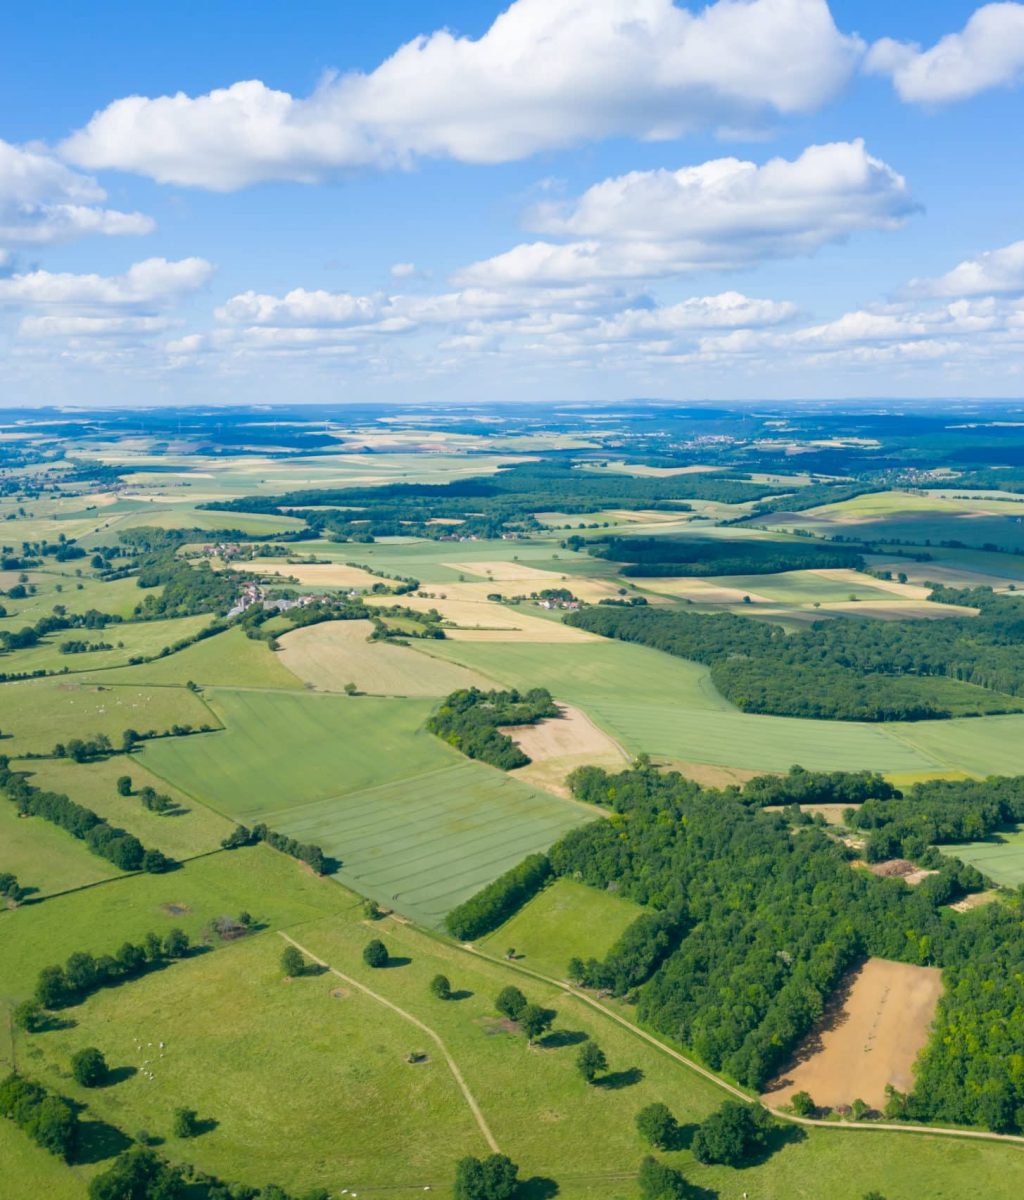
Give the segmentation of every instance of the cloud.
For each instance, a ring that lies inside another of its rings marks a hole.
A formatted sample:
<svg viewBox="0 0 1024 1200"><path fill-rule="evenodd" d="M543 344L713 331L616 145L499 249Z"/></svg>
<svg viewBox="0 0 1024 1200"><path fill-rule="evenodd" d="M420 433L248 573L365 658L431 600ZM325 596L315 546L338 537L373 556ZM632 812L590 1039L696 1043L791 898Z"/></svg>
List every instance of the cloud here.
<svg viewBox="0 0 1024 1200"><path fill-rule="evenodd" d="M1006 295L1024 293L1024 241L1018 241L1002 248L985 252L972 259L965 260L945 274L936 278L912 281L907 290L913 294L959 297Z"/></svg>
<svg viewBox="0 0 1024 1200"><path fill-rule="evenodd" d="M392 265L390 269L390 273L392 277L398 279L420 277L420 273L414 262L397 262Z"/></svg>
<svg viewBox="0 0 1024 1200"><path fill-rule="evenodd" d="M547 150L615 136L665 141L698 130L749 129L779 116L814 111L844 87L863 54L863 42L836 29L826 0L718 0L696 14L668 0L516 0L478 40L442 31L408 42L372 72L327 77L309 97L298 98L251 79L198 96L124 97L98 112L59 148L67 160L89 169L119 169L143 174L163 182L228 191L266 180L313 182L344 169L402 167L424 156L478 163L508 162Z"/></svg>
<svg viewBox="0 0 1024 1200"><path fill-rule="evenodd" d="M70 240L90 234L117 235L146 235L156 227L153 219L140 213L128 213L101 207L107 195L95 180L72 170L46 153L15 146L0 139L0 242L9 244L41 245Z"/></svg>
<svg viewBox="0 0 1024 1200"><path fill-rule="evenodd" d="M113 317L77 316L24 317L19 326L19 333L23 336L33 338L123 337L124 335L153 334L166 331L173 323L169 318L150 316L119 316Z"/></svg>
<svg viewBox="0 0 1024 1200"><path fill-rule="evenodd" d="M917 207L902 176L882 161L868 154L861 140L808 147L796 160L776 158L761 165L728 157L681 169L634 172L598 183L570 204L545 204L534 209L527 222L541 231L584 239L567 243L530 242L459 271L457 282L494 286L551 285L591 280L654 278L703 269L723 269L750 266L765 260L812 253L824 244L844 240L852 231L897 229Z"/></svg>
<svg viewBox="0 0 1024 1200"><path fill-rule="evenodd" d="M1024 80L1024 3L993 3L980 8L973 13L961 32L948 34L927 51L918 45L885 38L872 45L863 65L867 72L890 76L901 99L911 103L939 105L966 99L992 88L1013 86Z"/></svg>
<svg viewBox="0 0 1024 1200"><path fill-rule="evenodd" d="M55 273L41 270L0 278L0 303L29 306L59 306L63 308L143 308L162 307L203 286L212 274L213 266L204 259L193 257L177 261L154 258L135 263L122 275L105 276L94 274Z"/></svg>

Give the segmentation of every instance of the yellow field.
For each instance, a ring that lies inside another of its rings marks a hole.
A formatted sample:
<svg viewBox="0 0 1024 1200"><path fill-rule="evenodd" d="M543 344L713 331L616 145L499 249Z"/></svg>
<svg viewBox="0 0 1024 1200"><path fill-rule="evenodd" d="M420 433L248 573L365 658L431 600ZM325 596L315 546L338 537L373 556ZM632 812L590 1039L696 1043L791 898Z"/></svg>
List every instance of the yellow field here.
<svg viewBox="0 0 1024 1200"><path fill-rule="evenodd" d="M603 730L593 723L583 711L570 705L560 704L561 718L544 720L534 725L502 728L502 732L507 733L531 759L531 763L509 773L522 780L567 797L570 793L565 781L568 775L579 766L592 765L614 771L623 770L630 760L624 750Z"/></svg>
<svg viewBox="0 0 1024 1200"><path fill-rule="evenodd" d="M315 691L341 692L349 682L367 694L435 697L446 695L455 690L474 686L489 689L495 686L493 681L475 671L431 658L412 648L367 640L374 629L370 620L326 622L293 630L280 638L277 660Z"/></svg>
<svg viewBox="0 0 1024 1200"><path fill-rule="evenodd" d="M254 559L250 562L232 563L226 564L229 570L294 578L301 586L314 588L345 587L368 589L385 581L360 568L335 563L293 564L280 559Z"/></svg>
<svg viewBox="0 0 1024 1200"><path fill-rule="evenodd" d="M455 588L465 585L443 585L443 589L428 596L414 595L401 597L402 604L417 611L425 612L436 609L445 620L453 622L454 627L446 627L446 636L453 640L476 641L501 641L562 643L600 640L596 636L553 620L549 620L485 600L456 598ZM394 604L394 598L389 596L367 597L367 602L383 605Z"/></svg>

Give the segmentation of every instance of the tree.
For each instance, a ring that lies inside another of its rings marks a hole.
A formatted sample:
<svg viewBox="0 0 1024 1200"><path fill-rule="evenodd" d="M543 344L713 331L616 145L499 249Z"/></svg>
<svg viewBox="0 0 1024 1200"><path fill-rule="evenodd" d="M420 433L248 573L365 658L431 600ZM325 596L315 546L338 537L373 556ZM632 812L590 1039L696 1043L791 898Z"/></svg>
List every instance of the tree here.
<svg viewBox="0 0 1024 1200"><path fill-rule="evenodd" d="M77 1141L78 1131L78 1117L66 1100L54 1095L47 1095L36 1107L26 1128L27 1132L45 1149L70 1161Z"/></svg>
<svg viewBox="0 0 1024 1200"><path fill-rule="evenodd" d="M381 914L381 910L379 904L373 899L364 900L363 909L364 916L369 920L376 920L380 918Z"/></svg>
<svg viewBox="0 0 1024 1200"><path fill-rule="evenodd" d="M433 995L439 999L443 1000L447 1000L451 998L451 987L449 979L444 974L438 974L432 980L430 984L430 989Z"/></svg>
<svg viewBox="0 0 1024 1200"><path fill-rule="evenodd" d="M660 1162L652 1156L647 1156L642 1160L638 1173L638 1182L643 1200L684 1200L689 1190L684 1176L678 1171Z"/></svg>
<svg viewBox="0 0 1024 1200"><path fill-rule="evenodd" d="M126 775L121 775L117 780L116 788L119 795L126 797L132 795L132 780L130 776Z"/></svg>
<svg viewBox="0 0 1024 1200"><path fill-rule="evenodd" d="M307 966L303 954L293 945L289 944L284 947L281 957L281 965L284 976L297 977L303 974Z"/></svg>
<svg viewBox="0 0 1024 1200"><path fill-rule="evenodd" d="M172 1130L175 1137L183 1139L193 1138L201 1131L201 1127L196 1110L184 1107L178 1107L174 1113Z"/></svg>
<svg viewBox="0 0 1024 1200"><path fill-rule="evenodd" d="M105 1081L108 1075L108 1067L102 1052L93 1046L78 1051L72 1056L71 1063L72 1074L75 1080L83 1087L92 1088L99 1086Z"/></svg>
<svg viewBox="0 0 1024 1200"><path fill-rule="evenodd" d="M511 1200L516 1191L518 1183L518 1167L506 1155L493 1154L482 1160L472 1157L463 1158L457 1163L454 1186L454 1200Z"/></svg>
<svg viewBox="0 0 1024 1200"><path fill-rule="evenodd" d="M767 1112L759 1105L751 1106L727 1100L699 1126L694 1136L691 1148L695 1158L703 1164L719 1164L737 1166L764 1145L770 1122Z"/></svg>
<svg viewBox="0 0 1024 1200"><path fill-rule="evenodd" d="M42 1006L37 999L28 999L18 1004L13 1011L12 1018L16 1027L28 1033L38 1032L46 1027L47 1018Z"/></svg>
<svg viewBox="0 0 1024 1200"><path fill-rule="evenodd" d="M495 1001L496 1010L512 1020L517 1020L527 1004L526 998L522 991L515 986L509 985L502 989Z"/></svg>
<svg viewBox="0 0 1024 1200"><path fill-rule="evenodd" d="M796 1115L804 1117L809 1117L813 1115L816 1107L811 1097L807 1091L799 1091L791 1096L791 1105L793 1110Z"/></svg>
<svg viewBox="0 0 1024 1200"><path fill-rule="evenodd" d="M648 1144L663 1150L671 1149L678 1134L678 1124L668 1107L663 1102L656 1102L646 1106L637 1113L636 1124L639 1134Z"/></svg>
<svg viewBox="0 0 1024 1200"><path fill-rule="evenodd" d="M42 969L38 977L35 992L35 999L43 1008L50 1009L58 1008L65 1004L70 997L70 990L66 976L62 968L57 966L53 966Z"/></svg>
<svg viewBox="0 0 1024 1200"><path fill-rule="evenodd" d="M189 941L187 936L181 929L175 928L168 932L164 939L164 951L166 956L173 959L182 957L189 951Z"/></svg>
<svg viewBox="0 0 1024 1200"><path fill-rule="evenodd" d="M363 960L366 965L375 968L381 968L386 966L389 960L389 954L383 942L378 939L372 939L365 947L363 951Z"/></svg>
<svg viewBox="0 0 1024 1200"><path fill-rule="evenodd" d="M605 1054L595 1042L588 1040L580 1049L576 1061L578 1071L588 1084L592 1084L599 1073L607 1070L607 1060Z"/></svg>
<svg viewBox="0 0 1024 1200"><path fill-rule="evenodd" d="M126 753L131 753L135 745L142 740L141 735L135 730L130 728L123 731L122 738L122 750Z"/></svg>
<svg viewBox="0 0 1024 1200"><path fill-rule="evenodd" d="M521 1011L518 1018L519 1026L527 1036L530 1045L550 1027L556 1014L552 1010L533 1004L527 1004Z"/></svg>
<svg viewBox="0 0 1024 1200"><path fill-rule="evenodd" d="M568 977L573 983L582 984L586 981L587 974L585 965L582 959L575 956L569 960L567 970Z"/></svg>

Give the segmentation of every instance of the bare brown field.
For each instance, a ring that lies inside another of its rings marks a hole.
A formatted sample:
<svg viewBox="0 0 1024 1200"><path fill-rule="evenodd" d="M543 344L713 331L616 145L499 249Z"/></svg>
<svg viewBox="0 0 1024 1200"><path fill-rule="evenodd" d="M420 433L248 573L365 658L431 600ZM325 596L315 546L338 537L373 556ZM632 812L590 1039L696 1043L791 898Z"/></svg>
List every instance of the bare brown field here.
<svg viewBox="0 0 1024 1200"><path fill-rule="evenodd" d="M454 690L476 686L490 690L495 682L469 669L421 654L414 648L367 640L374 629L370 620L325 622L292 630L280 638L279 661L310 687L318 691L341 692L352 682L359 691L371 694L432 697L446 695Z"/></svg>
<svg viewBox="0 0 1024 1200"><path fill-rule="evenodd" d="M562 717L541 721L534 725L502 727L501 731L509 735L531 759L531 763L510 773L524 781L568 797L570 792L565 782L568 775L579 766L592 765L614 770L622 769L630 760L622 748L581 710L566 704L559 704Z"/></svg>
<svg viewBox="0 0 1024 1200"><path fill-rule="evenodd" d="M972 893L960 900L950 904L949 908L957 912L965 913L993 902L999 897L998 889L991 889L984 892Z"/></svg>
<svg viewBox="0 0 1024 1200"><path fill-rule="evenodd" d="M829 825L840 826L845 824L843 815L848 808L857 808L859 805L833 804L807 804L799 806L801 812L813 816L821 814ZM770 812L784 812L784 806L774 805L764 807L763 811Z"/></svg>
<svg viewBox="0 0 1024 1200"><path fill-rule="evenodd" d="M555 580L560 581L562 577L554 572L509 560L481 560L468 562L447 562L443 565L453 570L477 577L487 576L497 581L536 581L541 582Z"/></svg>
<svg viewBox="0 0 1024 1200"><path fill-rule="evenodd" d="M409 595L401 597L402 604L414 610L424 612L435 609L452 625L445 628L446 636L454 640L477 641L515 641L541 643L562 643L600 640L597 636L553 620L512 609L495 602L465 598L466 593L458 590L467 586L462 584L440 586L427 596ZM368 603L393 604L395 598L388 596L366 597Z"/></svg>
<svg viewBox="0 0 1024 1200"><path fill-rule="evenodd" d="M935 603L928 601L855 601L822 603L818 611L822 613L847 613L882 620L927 619L946 619L961 618L967 615L977 615L979 609Z"/></svg>
<svg viewBox="0 0 1024 1200"><path fill-rule="evenodd" d="M657 758L657 765L662 766L669 770L674 770L704 787L721 788L733 785L740 785L758 776L770 773L764 771L671 759Z"/></svg>
<svg viewBox="0 0 1024 1200"><path fill-rule="evenodd" d="M226 564L229 570L294 578L300 585L310 587L352 587L367 589L385 581L360 568L334 563L312 564L292 564L280 559L255 559L250 562Z"/></svg>
<svg viewBox="0 0 1024 1200"><path fill-rule="evenodd" d="M916 886L929 876L939 873L935 870L920 868L909 860L896 858L867 865L866 869L871 873L880 878L898 878L911 887Z"/></svg>
<svg viewBox="0 0 1024 1200"><path fill-rule="evenodd" d="M858 1098L877 1109L884 1105L886 1084L905 1092L913 1086L913 1064L926 1041L942 989L941 971L937 968L915 966L871 958L860 968L851 974L833 996L820 1025L805 1039L791 1067L771 1084L762 1098L773 1107L788 1104L794 1092L807 1091L817 1106L832 1108L849 1105Z"/></svg>

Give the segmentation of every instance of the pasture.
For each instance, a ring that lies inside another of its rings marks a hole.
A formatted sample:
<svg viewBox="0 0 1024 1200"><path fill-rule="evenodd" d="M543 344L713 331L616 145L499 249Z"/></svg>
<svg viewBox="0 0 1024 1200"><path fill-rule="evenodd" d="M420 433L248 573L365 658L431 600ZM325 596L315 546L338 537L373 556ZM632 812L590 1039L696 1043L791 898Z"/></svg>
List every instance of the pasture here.
<svg viewBox="0 0 1024 1200"><path fill-rule="evenodd" d="M37 670L52 672L67 671L71 673L90 672L128 664L130 658L137 656L153 657L177 641L192 637L212 622L209 614L171 619L108 625L105 629L76 629L60 630L47 636L34 646L0 655L0 671L8 673L27 673ZM77 653L62 653L59 647L67 641L80 641L91 645L102 644L111 648Z"/></svg>
<svg viewBox="0 0 1024 1200"><path fill-rule="evenodd" d="M38 787L63 793L96 812L111 824L125 829L136 836L147 847L151 846L180 861L216 849L234 827L231 822L169 786L163 780L146 770L139 755L116 757L92 763L76 764L68 760L30 760L17 765L30 773L29 782ZM139 790L147 786L169 796L177 807L173 812L159 814L146 810L138 797ZM118 794L115 781L126 773L132 780L134 794L124 797Z"/></svg>
<svg viewBox="0 0 1024 1200"><path fill-rule="evenodd" d="M914 1062L926 1043L942 988L942 973L938 968L917 966L871 958L846 979L829 1001L824 1016L797 1051L794 1063L770 1084L762 1100L775 1107L787 1105L796 1091L807 1091L818 1106L836 1108L860 1099L879 1111L884 1106L887 1084L904 1093L912 1089Z"/></svg>
<svg viewBox="0 0 1024 1200"><path fill-rule="evenodd" d="M942 852L972 865L998 885L1013 889L1024 885L1024 827L997 832L986 840L963 844L950 844L938 846Z"/></svg>
<svg viewBox="0 0 1024 1200"><path fill-rule="evenodd" d="M10 872L16 875L21 885L31 890L29 898L36 899L118 876L122 873L109 862L91 853L84 844L65 831L38 817L20 817L16 808L5 796L0 796L0 872Z"/></svg>
<svg viewBox="0 0 1024 1200"><path fill-rule="evenodd" d="M280 639L276 660L310 688L319 691L343 692L347 684L354 684L360 692L376 695L442 697L457 689L475 686L487 689L494 683L477 672L428 657L407 646L367 640L374 629L370 620L325 622L292 630Z"/></svg>
<svg viewBox="0 0 1024 1200"><path fill-rule="evenodd" d="M198 727L204 723L215 724L216 720L201 699L184 689L140 686L131 684L116 687L80 677L56 677L8 683L0 689L0 727L3 731L2 751L13 758L28 753L49 753L56 742L76 737L85 738L104 733L117 743L126 727L142 732L167 730L175 723Z"/></svg>
<svg viewBox="0 0 1024 1200"><path fill-rule="evenodd" d="M536 896L499 929L477 942L478 949L495 956L503 956L510 947L515 949L518 960L531 969L557 979L565 979L568 961L573 957L603 959L619 936L644 911L640 906L613 893L599 890L566 878L559 878Z"/></svg>

